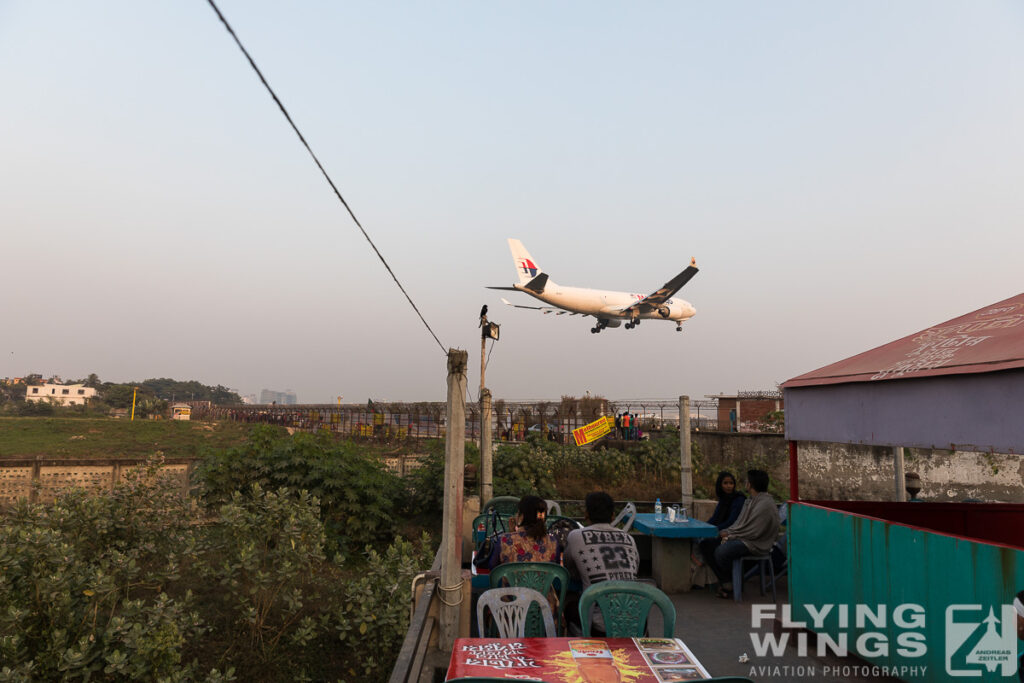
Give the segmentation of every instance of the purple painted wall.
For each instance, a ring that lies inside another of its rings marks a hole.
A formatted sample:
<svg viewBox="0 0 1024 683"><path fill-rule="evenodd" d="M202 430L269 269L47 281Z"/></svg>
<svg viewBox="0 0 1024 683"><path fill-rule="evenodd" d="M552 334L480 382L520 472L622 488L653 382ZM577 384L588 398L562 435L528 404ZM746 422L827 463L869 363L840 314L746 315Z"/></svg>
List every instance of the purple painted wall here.
<svg viewBox="0 0 1024 683"><path fill-rule="evenodd" d="M1024 453L1024 421L1019 412L1024 403L1024 370L1008 370L988 373L788 388L784 390L786 406L786 439L800 441L812 441L1010 453Z"/></svg>

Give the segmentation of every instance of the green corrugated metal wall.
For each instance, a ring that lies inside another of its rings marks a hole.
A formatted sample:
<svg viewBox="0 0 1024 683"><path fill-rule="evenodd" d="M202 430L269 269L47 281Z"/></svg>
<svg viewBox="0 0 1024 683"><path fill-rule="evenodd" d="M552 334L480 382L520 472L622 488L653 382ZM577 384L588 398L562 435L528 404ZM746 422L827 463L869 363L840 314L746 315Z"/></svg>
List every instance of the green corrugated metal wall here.
<svg viewBox="0 0 1024 683"><path fill-rule="evenodd" d="M892 645L888 656L864 660L868 663L889 666L927 666L927 675L914 681L951 681L945 669L945 630L946 608L952 604L1009 605L1016 593L1024 588L1024 551L951 537L836 511L796 503L789 507L789 593L794 620L812 622L804 605L848 604L852 613L854 604L887 605L888 611L905 602L920 605L925 609L925 628L915 630L925 633L928 653L919 657L900 657ZM848 634L851 652L855 638L866 631L885 633L891 645L904 629L893 626L890 612L884 628L854 628L840 629L835 618L826 619L822 631L835 639L841 631Z"/></svg>

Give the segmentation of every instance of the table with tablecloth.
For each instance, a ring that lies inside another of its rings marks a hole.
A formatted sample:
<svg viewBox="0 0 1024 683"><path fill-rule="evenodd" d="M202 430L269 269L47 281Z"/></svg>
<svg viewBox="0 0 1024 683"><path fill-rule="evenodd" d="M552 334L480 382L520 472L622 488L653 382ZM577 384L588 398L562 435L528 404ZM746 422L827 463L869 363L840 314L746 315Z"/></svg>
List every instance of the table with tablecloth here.
<svg viewBox="0 0 1024 683"><path fill-rule="evenodd" d="M655 514L645 513L636 515L633 526L637 531L652 536L652 575L659 588L666 593L676 593L689 591L691 586L690 557L692 539L713 538L718 535L718 529L713 525L689 518L684 522L668 522L666 518L655 522Z"/></svg>
<svg viewBox="0 0 1024 683"><path fill-rule="evenodd" d="M516 639L460 638L455 641L446 680L472 676L541 681L548 683L674 683L682 681L701 680L712 678L682 640L672 638L520 638Z"/></svg>

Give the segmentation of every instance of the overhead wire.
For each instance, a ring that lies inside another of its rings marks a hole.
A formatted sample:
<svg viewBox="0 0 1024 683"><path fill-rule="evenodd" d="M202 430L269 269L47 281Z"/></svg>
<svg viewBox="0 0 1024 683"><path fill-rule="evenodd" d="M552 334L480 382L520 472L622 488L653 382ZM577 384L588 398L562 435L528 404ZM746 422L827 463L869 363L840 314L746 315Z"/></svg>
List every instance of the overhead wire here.
<svg viewBox="0 0 1024 683"><path fill-rule="evenodd" d="M254 61L221 11L213 0L207 0L210 5L251 66L314 161L336 196L345 208L383 265L443 352L447 354L447 350L432 329L364 228L311 148L284 106Z"/></svg>

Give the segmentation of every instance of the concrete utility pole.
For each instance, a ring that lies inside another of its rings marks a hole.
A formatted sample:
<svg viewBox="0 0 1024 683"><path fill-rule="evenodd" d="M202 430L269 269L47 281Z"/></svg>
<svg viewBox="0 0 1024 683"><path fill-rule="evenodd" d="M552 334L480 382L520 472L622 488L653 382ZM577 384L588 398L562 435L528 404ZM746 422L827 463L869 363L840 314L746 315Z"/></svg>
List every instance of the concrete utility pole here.
<svg viewBox="0 0 1024 683"><path fill-rule="evenodd" d="M480 451L479 490L481 510L486 502L493 498L493 445L491 420L492 404L492 396L489 389L481 387L480 396L481 434Z"/></svg>
<svg viewBox="0 0 1024 683"><path fill-rule="evenodd" d="M679 396L679 430L681 454L681 502L683 506L689 509L689 513L692 514L693 491L691 445L691 437L689 407L689 396Z"/></svg>
<svg viewBox="0 0 1024 683"><path fill-rule="evenodd" d="M485 383L486 360L486 343L488 339L498 340L498 325L489 322L486 315L487 307L483 306L480 316L481 340L480 371L480 387L479 391L480 407L480 448L479 491L481 511L484 504L493 497L493 445L491 419L492 405L492 396Z"/></svg>
<svg viewBox="0 0 1024 683"><path fill-rule="evenodd" d="M449 349L448 358L446 433L446 452L444 476L444 492L440 596L441 600L439 646L442 651L451 651L459 631L459 618L462 595L461 543L465 449L465 401L467 385L466 374L469 354L462 350Z"/></svg>

